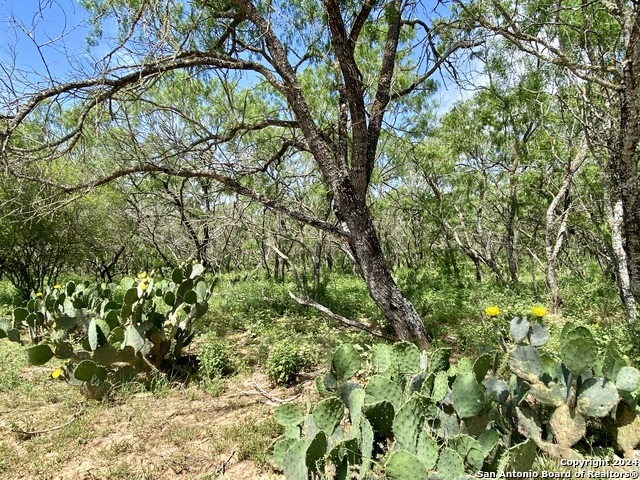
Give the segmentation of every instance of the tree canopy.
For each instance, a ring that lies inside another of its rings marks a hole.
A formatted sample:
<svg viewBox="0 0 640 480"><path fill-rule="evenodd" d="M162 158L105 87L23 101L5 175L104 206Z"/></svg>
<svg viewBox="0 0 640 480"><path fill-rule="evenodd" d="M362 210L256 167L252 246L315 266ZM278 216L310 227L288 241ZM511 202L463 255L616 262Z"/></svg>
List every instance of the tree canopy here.
<svg viewBox="0 0 640 480"><path fill-rule="evenodd" d="M472 263L476 281L483 281L485 269L501 284L519 284L524 262L544 272L555 305L560 305L556 271L560 263L579 268L561 254L581 245L616 279L629 320L640 297L640 210L637 182L637 145L640 138L640 98L637 78L640 56L637 4L568 1L512 3L492 0L441 2L307 0L278 3L246 0L177 2L83 1L91 20L89 46L95 62L70 62L73 72L44 71L44 81L5 67L0 78L6 90L0 110L1 158L5 176L69 195L81 196L108 183L126 194L129 219L150 240L158 257L169 262L189 252L205 263L224 263L216 245L229 246L231 236L254 235L258 263L277 274L293 252L312 264L316 289L322 263L332 263L331 250L350 259L397 336L426 346L430 337L416 308L399 289L392 275L393 265L420 266L437 257L458 272L458 252ZM438 88L461 89L461 101L437 110L431 97ZM126 242L118 244L102 263L106 267ZM181 228L184 240L171 240L171 228ZM302 290L307 274L298 271ZM223 212L227 225L214 222Z"/></svg>

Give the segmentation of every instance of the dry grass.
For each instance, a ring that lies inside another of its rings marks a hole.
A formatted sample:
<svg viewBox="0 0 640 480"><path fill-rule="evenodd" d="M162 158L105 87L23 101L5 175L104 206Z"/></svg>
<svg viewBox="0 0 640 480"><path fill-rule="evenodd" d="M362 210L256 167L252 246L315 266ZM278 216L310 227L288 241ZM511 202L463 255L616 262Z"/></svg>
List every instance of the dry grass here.
<svg viewBox="0 0 640 480"><path fill-rule="evenodd" d="M26 367L17 356L19 347L0 341L0 478L7 480L90 480L113 480L226 479L279 479L284 478L272 469L264 452L272 440L280 434L281 428L271 418L274 407L265 405L259 395L244 395L238 392L251 390L256 377L240 376L227 380L225 392L215 397L197 385L180 388L167 388L151 393L120 392L109 402L86 401L77 390L50 377L51 367ZM271 393L281 398L295 394L293 389L277 389ZM22 435L18 432L44 431L53 428L58 429L30 436ZM258 381L266 385L264 378L260 377Z"/></svg>

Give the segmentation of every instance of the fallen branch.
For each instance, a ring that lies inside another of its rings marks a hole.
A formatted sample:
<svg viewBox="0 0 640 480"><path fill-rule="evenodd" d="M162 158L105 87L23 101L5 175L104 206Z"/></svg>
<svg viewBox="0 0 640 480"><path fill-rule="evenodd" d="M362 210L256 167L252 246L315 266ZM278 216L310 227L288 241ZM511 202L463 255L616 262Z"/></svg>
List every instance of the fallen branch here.
<svg viewBox="0 0 640 480"><path fill-rule="evenodd" d="M81 409L73 415L73 416L69 421L64 424L54 427L48 429L32 431L24 431L12 426L11 431L19 435L22 440L27 440L35 436L59 430L71 424L80 417L80 416L84 411L84 409Z"/></svg>
<svg viewBox="0 0 640 480"><path fill-rule="evenodd" d="M277 406L282 404L289 403L298 398L301 394L297 394L289 398L285 399L281 399L272 395L265 390L256 382L254 382L254 386L257 391L249 392L241 390L237 391L243 395L249 396L254 395L259 395L264 397L270 401L264 402L261 402L269 406Z"/></svg>
<svg viewBox="0 0 640 480"><path fill-rule="evenodd" d="M304 300L295 296L290 290L289 292L289 296L300 305L311 307L323 313L329 317L342 323L350 327L366 331L372 335L389 340L393 340L392 338L379 331L371 329L370 327L356 321L348 319L347 318L333 312L326 307L310 300Z"/></svg>
<svg viewBox="0 0 640 480"><path fill-rule="evenodd" d="M221 464L216 470L214 473L214 475L220 474L224 475L227 466L235 454L236 449L234 447L231 452L228 458L223 462Z"/></svg>

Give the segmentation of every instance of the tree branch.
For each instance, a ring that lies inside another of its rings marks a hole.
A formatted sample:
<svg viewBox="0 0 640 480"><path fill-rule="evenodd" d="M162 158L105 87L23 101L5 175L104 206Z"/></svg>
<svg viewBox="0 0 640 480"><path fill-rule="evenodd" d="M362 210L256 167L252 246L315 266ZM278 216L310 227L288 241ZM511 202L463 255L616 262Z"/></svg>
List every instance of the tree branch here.
<svg viewBox="0 0 640 480"><path fill-rule="evenodd" d="M329 317L342 323L350 327L359 329L367 332L377 337L392 340L392 338L377 330L373 330L369 327L361 323L354 321L335 313L318 303L308 300L304 300L297 297L291 292L289 290L289 296L300 305L311 307L323 313Z"/></svg>

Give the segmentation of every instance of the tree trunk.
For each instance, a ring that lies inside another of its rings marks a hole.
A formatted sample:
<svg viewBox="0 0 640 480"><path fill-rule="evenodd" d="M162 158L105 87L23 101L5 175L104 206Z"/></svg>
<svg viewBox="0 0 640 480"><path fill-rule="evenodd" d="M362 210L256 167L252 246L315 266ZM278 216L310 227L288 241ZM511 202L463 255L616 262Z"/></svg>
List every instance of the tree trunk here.
<svg viewBox="0 0 640 480"><path fill-rule="evenodd" d="M373 223L364 202L356 196L353 188L348 178L334 191L338 217L343 219L349 232L349 245L371 297L389 321L397 337L401 340L414 341L421 347L427 347L430 342L422 320L412 304L401 292L390 273Z"/></svg>
<svg viewBox="0 0 640 480"><path fill-rule="evenodd" d="M636 303L640 301L640 203L638 183L638 155L637 151L640 140L640 20L638 16L638 9L634 8L631 28L623 65L623 78L621 87L619 91L620 111L620 127L611 165L611 170L617 191L617 195L622 204L623 231L626 242L625 250L629 275L631 292Z"/></svg>
<svg viewBox="0 0 640 480"><path fill-rule="evenodd" d="M546 216L545 243L545 249L547 260L546 277L550 290L552 301L554 308L558 308L561 303L556 275L556 265L558 254L560 253L565 238L569 211L569 206L563 211L559 218L556 218L556 210L561 200L565 199L568 195L572 180L574 176L586 158L588 150L587 140L583 140L574 160L569 164L564 177L562 186L555 196L547 209ZM555 223L559 220L560 224L556 230Z"/></svg>

